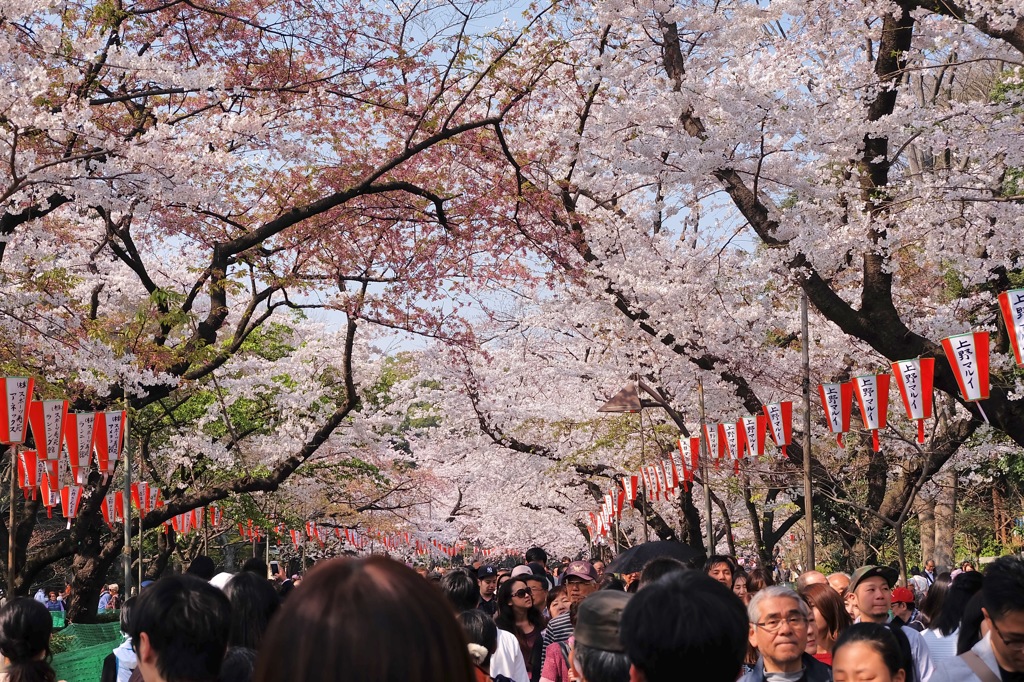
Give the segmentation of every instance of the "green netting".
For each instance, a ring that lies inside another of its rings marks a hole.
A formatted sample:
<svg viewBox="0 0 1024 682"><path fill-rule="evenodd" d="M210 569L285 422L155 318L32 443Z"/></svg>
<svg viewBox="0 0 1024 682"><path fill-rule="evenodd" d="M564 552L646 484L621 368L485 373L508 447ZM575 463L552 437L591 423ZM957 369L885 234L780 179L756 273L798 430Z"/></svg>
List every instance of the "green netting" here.
<svg viewBox="0 0 1024 682"><path fill-rule="evenodd" d="M56 674L56 679L68 682L95 682L100 679L104 660L120 642L119 636L117 641L98 644L89 647L68 651L53 657L51 664Z"/></svg>
<svg viewBox="0 0 1024 682"><path fill-rule="evenodd" d="M117 621L108 623L88 624L73 623L56 634L62 641L61 651L72 652L100 644L117 643L121 642L120 625Z"/></svg>
<svg viewBox="0 0 1024 682"><path fill-rule="evenodd" d="M52 619L52 625L54 629L59 629L65 627L65 613L62 611L52 611L50 612Z"/></svg>

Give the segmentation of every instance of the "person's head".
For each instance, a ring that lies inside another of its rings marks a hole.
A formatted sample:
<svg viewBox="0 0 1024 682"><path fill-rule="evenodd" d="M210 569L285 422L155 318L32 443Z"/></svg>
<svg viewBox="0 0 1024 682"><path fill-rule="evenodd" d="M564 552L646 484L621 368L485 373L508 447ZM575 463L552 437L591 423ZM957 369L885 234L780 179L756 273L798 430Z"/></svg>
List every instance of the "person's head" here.
<svg viewBox="0 0 1024 682"><path fill-rule="evenodd" d="M243 647L231 646L227 651L221 666L221 671L216 682L251 682L255 669L258 654L255 650Z"/></svg>
<svg viewBox="0 0 1024 682"><path fill-rule="evenodd" d="M773 586L763 590L753 597L747 609L750 622L748 635L750 644L757 648L763 658L766 672L797 672L802 666L802 656L807 646L809 607L797 593L785 586Z"/></svg>
<svg viewBox="0 0 1024 682"><path fill-rule="evenodd" d="M457 619L470 645L478 645L487 652L477 664L484 670L489 670L490 656L497 650L497 628L492 618L479 609L470 609L459 613Z"/></svg>
<svg viewBox="0 0 1024 682"><path fill-rule="evenodd" d="M667 557L661 557L650 560L642 569L639 581L639 590L669 573L689 570L687 566L681 562L673 558Z"/></svg>
<svg viewBox="0 0 1024 682"><path fill-rule="evenodd" d="M497 589L498 583L497 569L493 566L488 565L480 567L477 571L477 577L479 585L479 593L482 598L489 600L493 597Z"/></svg>
<svg viewBox="0 0 1024 682"><path fill-rule="evenodd" d="M707 682L735 682L746 654L747 619L742 605L725 585L698 571L672 572L647 586L633 597L624 609L620 625L620 635L633 668L647 682L675 682L684 670L689 677Z"/></svg>
<svg viewBox="0 0 1024 682"><path fill-rule="evenodd" d="M526 551L525 558L527 563L535 562L539 563L546 568L547 566L548 556L543 548L537 547L532 547Z"/></svg>
<svg viewBox="0 0 1024 682"><path fill-rule="evenodd" d="M935 577L934 582L929 586L925 597L919 606L919 610L923 613L929 623L938 618L941 612L943 604L949 592L951 586L952 580L949 573L942 573Z"/></svg>
<svg viewBox="0 0 1024 682"><path fill-rule="evenodd" d="M197 578L207 581L213 578L216 573L214 562L211 558L205 555L198 555L192 561L187 569L186 573Z"/></svg>
<svg viewBox="0 0 1024 682"><path fill-rule="evenodd" d="M121 606L119 617L120 625L120 629L122 633L127 634L131 631L132 615L137 601L137 597L131 597L124 602Z"/></svg>
<svg viewBox="0 0 1024 682"><path fill-rule="evenodd" d="M1010 556L1003 556L991 563L985 572L983 585L981 589L984 617L985 621L990 628L990 638L995 656L1001 668L1010 672L1024 672L1024 560Z"/></svg>
<svg viewBox="0 0 1024 682"><path fill-rule="evenodd" d="M439 579L441 588L456 613L476 608L480 595L475 579L464 569L457 569L449 572Z"/></svg>
<svg viewBox="0 0 1024 682"><path fill-rule="evenodd" d="M828 584L810 584L800 593L811 609L811 616L815 623L815 631L819 651L831 652L835 642L839 636L852 622L843 601L837 593Z"/></svg>
<svg viewBox="0 0 1024 682"><path fill-rule="evenodd" d="M827 584L828 580L824 574L815 570L811 570L803 573L797 578L796 585L798 591L802 590L807 586L811 584Z"/></svg>
<svg viewBox="0 0 1024 682"><path fill-rule="evenodd" d="M140 672L148 682L172 682L216 679L227 647L230 623L231 607L228 599L221 591L202 580L188 575L173 575L162 578L141 592L132 613L129 634L138 657Z"/></svg>
<svg viewBox="0 0 1024 682"><path fill-rule="evenodd" d="M965 561L961 563L961 572L975 572L975 567L971 561Z"/></svg>
<svg viewBox="0 0 1024 682"><path fill-rule="evenodd" d="M756 567L747 572L747 589L748 593L751 597L759 591L774 584L773 579L770 572L760 567Z"/></svg>
<svg viewBox="0 0 1024 682"><path fill-rule="evenodd" d="M503 584L496 595L497 607L495 622L499 628L512 632L516 632L515 622L524 618L536 627L542 627L544 623L539 604L535 604L532 593L527 582L521 577L516 577Z"/></svg>
<svg viewBox="0 0 1024 682"><path fill-rule="evenodd" d="M704 572L708 575L721 583L731 590L734 576L736 571L736 567L735 563L731 557L724 555L712 555L705 564L704 568Z"/></svg>
<svg viewBox="0 0 1024 682"><path fill-rule="evenodd" d="M242 571L252 573L266 579L269 571L267 564L261 559L257 557L252 557L244 562L242 566Z"/></svg>
<svg viewBox="0 0 1024 682"><path fill-rule="evenodd" d="M519 579L525 582L532 595L534 605L539 609L543 609L547 601L548 592L547 587L547 578L544 576L530 574L521 576Z"/></svg>
<svg viewBox="0 0 1024 682"><path fill-rule="evenodd" d="M599 578L604 575L605 571L605 563L599 560L593 562L593 565L595 572Z"/></svg>
<svg viewBox="0 0 1024 682"><path fill-rule="evenodd" d="M267 631L257 666L255 682L329 682L337 679L338 671L344 669L347 682L370 682L387 679L421 682L443 679L455 682L472 682L475 677L464 634L443 594L405 565L380 556L355 559L336 559L319 563L307 574L303 587L293 592Z"/></svg>
<svg viewBox="0 0 1024 682"><path fill-rule="evenodd" d="M904 668L904 653L894 632L882 624L864 622L852 625L843 632L835 646L833 654L833 675L835 682L851 682L863 679L870 679L879 682L906 682L906 672Z"/></svg>
<svg viewBox="0 0 1024 682"><path fill-rule="evenodd" d="M603 590L626 591L626 585L620 578L613 574L609 573L606 573L598 579L598 589Z"/></svg>
<svg viewBox="0 0 1024 682"><path fill-rule="evenodd" d="M574 668L580 673L584 682L629 682L630 664L620 637L621 616L632 595L623 592L603 591L589 596L579 604L574 632L575 638L573 653Z"/></svg>
<svg viewBox="0 0 1024 682"><path fill-rule="evenodd" d="M119 592L119 586L116 584L113 584L109 585L108 590L111 595L117 595Z"/></svg>
<svg viewBox="0 0 1024 682"><path fill-rule="evenodd" d="M225 593L231 603L231 621L229 637L229 646L259 650L266 630L280 605L280 599L276 591L265 577L252 572L242 571L233 577L226 586Z"/></svg>
<svg viewBox="0 0 1024 682"><path fill-rule="evenodd" d="M990 629L985 620L983 609L982 594L979 590L968 602L963 613L958 631L957 642L957 655L961 655L970 649L989 633Z"/></svg>
<svg viewBox="0 0 1024 682"><path fill-rule="evenodd" d="M51 601L56 601L58 597L58 593L54 590L50 590L49 594L48 595L48 599Z"/></svg>
<svg viewBox="0 0 1024 682"><path fill-rule="evenodd" d="M827 575L827 581L829 585L841 598L845 598L850 584L850 575L843 572L838 572Z"/></svg>
<svg viewBox="0 0 1024 682"><path fill-rule="evenodd" d="M871 565L859 568L852 577L848 591L861 619L866 621L884 623L888 620L889 611L891 603L891 590L896 578L895 571L887 567Z"/></svg>
<svg viewBox="0 0 1024 682"><path fill-rule="evenodd" d="M549 591L546 606L551 619L569 611L570 602L564 585L559 585Z"/></svg>
<svg viewBox="0 0 1024 682"><path fill-rule="evenodd" d="M747 588L747 584L748 580L746 572L741 569L738 569L733 581L733 591L745 605L749 604L750 598Z"/></svg>
<svg viewBox="0 0 1024 682"><path fill-rule="evenodd" d="M894 616L898 618L905 624L910 622L916 607L916 601L914 593L909 587L897 587L892 590L891 597L891 610Z"/></svg>
<svg viewBox="0 0 1024 682"><path fill-rule="evenodd" d="M569 563L564 574L563 580L570 602L574 603L581 601L597 589L596 574L591 564L586 561L574 561Z"/></svg>
<svg viewBox="0 0 1024 682"><path fill-rule="evenodd" d="M53 682L56 678L48 663L50 656L50 639L52 628L52 618L47 608L41 603L31 598L14 598L0 609L0 653L10 661L6 671L10 682Z"/></svg>
<svg viewBox="0 0 1024 682"><path fill-rule="evenodd" d="M925 570L929 573L934 573L936 569L936 562L932 559L928 559L925 564Z"/></svg>
<svg viewBox="0 0 1024 682"><path fill-rule="evenodd" d="M929 625L933 630L938 630L945 636L950 635L960 627L966 607L971 598L982 589L984 579L981 573L974 571L959 573L951 583L938 615Z"/></svg>

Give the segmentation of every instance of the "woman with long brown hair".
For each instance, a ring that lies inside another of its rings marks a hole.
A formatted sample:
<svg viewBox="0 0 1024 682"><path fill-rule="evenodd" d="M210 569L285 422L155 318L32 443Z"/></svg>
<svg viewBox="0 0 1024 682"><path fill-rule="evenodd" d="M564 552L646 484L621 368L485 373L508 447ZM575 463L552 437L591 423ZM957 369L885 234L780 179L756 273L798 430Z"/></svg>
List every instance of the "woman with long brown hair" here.
<svg viewBox="0 0 1024 682"><path fill-rule="evenodd" d="M801 596L810 608L815 627L817 647L817 652L812 654L820 661L828 665L832 665L832 654L835 643L842 632L852 624L842 599L829 585L817 583L808 585L800 592Z"/></svg>
<svg viewBox="0 0 1024 682"><path fill-rule="evenodd" d="M361 559L336 559L317 565L289 597L266 632L257 664L255 682L378 682L382 680L400 680L404 682L475 682L475 675L464 634L442 592L407 566L381 556Z"/></svg>

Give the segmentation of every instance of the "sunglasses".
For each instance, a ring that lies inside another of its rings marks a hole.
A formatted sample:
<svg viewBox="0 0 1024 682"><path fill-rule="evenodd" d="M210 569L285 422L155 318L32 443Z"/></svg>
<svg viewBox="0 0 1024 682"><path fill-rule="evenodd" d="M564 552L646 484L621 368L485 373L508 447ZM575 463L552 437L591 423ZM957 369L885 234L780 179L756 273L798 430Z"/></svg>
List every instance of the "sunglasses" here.
<svg viewBox="0 0 1024 682"><path fill-rule="evenodd" d="M532 592L528 589L521 589L512 593L512 596L518 598L524 598L528 596L532 596Z"/></svg>

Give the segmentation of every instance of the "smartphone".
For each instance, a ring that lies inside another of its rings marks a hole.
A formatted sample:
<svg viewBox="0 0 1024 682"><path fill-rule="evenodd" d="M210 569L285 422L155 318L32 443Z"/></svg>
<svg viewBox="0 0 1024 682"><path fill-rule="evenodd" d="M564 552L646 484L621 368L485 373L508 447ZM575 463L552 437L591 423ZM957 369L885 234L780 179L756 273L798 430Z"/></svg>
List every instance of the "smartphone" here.
<svg viewBox="0 0 1024 682"><path fill-rule="evenodd" d="M269 578L275 578L279 574L280 570L279 561L271 561L269 565L269 574L270 572Z"/></svg>

